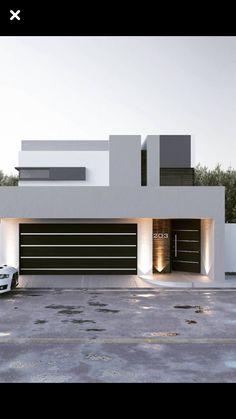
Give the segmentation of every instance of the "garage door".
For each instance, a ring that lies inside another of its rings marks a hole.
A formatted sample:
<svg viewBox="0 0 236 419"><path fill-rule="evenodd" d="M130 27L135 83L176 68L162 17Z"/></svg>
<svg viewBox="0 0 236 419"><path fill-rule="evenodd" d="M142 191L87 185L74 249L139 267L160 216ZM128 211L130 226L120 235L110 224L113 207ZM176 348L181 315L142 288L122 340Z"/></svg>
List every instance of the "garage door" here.
<svg viewBox="0 0 236 419"><path fill-rule="evenodd" d="M25 275L72 274L76 275L85 274L137 274L137 224L31 224L27 224L20 224L19 228L20 244L20 273Z"/></svg>

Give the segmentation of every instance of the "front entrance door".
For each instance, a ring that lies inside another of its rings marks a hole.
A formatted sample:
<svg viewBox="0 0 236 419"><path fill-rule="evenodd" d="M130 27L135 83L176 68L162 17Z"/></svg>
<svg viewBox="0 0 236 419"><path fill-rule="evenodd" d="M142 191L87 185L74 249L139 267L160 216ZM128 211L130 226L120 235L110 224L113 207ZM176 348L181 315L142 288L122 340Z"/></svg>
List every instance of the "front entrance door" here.
<svg viewBox="0 0 236 419"><path fill-rule="evenodd" d="M172 266L172 271L178 271L193 272L200 273L201 268L200 265L200 247L201 243L200 238L200 219L172 219L172 238L171 242Z"/></svg>

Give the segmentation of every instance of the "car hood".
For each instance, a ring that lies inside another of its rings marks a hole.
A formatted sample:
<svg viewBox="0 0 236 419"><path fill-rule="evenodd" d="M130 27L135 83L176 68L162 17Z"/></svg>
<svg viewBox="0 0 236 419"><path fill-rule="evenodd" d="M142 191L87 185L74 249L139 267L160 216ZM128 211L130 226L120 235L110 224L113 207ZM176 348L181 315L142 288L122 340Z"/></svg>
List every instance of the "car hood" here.
<svg viewBox="0 0 236 419"><path fill-rule="evenodd" d="M6 266L0 265L0 275L3 274L11 274L18 271L17 270L17 269L11 266Z"/></svg>

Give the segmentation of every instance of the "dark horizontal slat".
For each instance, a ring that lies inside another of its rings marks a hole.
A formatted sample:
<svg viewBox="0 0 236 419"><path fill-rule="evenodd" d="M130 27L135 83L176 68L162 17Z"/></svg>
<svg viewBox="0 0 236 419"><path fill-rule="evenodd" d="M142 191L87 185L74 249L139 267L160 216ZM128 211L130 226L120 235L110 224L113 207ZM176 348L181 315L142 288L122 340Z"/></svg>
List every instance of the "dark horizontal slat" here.
<svg viewBox="0 0 236 419"><path fill-rule="evenodd" d="M160 171L160 185L163 186L193 186L194 184L194 169L190 168L161 168Z"/></svg>
<svg viewBox="0 0 236 419"><path fill-rule="evenodd" d="M56 236L52 235L40 235L36 236L32 235L21 235L21 244L24 245L37 245L35 244L42 245L67 245L71 244L86 245L120 245L118 244L135 245L136 243L136 235L124 235L126 236L118 235L73 235L65 235L61 236L57 235Z"/></svg>
<svg viewBox="0 0 236 419"><path fill-rule="evenodd" d="M198 240L200 239L200 235L199 231L172 231L172 238L173 242L175 239L175 235L177 235L177 240Z"/></svg>
<svg viewBox="0 0 236 419"><path fill-rule="evenodd" d="M66 224L45 224L47 223L41 224L36 224L27 223L23 224L20 224L20 233L77 233L75 232L82 233L136 233L137 229L137 224L131 224L121 223L113 224L108 223L100 224L92 224L94 223L86 224L74 224L70 223Z"/></svg>
<svg viewBox="0 0 236 419"><path fill-rule="evenodd" d="M137 274L137 270L127 270L96 270L90 270L92 271L86 270L82 270L78 271L74 270L45 270L43 271L34 269L30 270L22 270L21 268L20 273L22 275L73 275L135 275Z"/></svg>
<svg viewBox="0 0 236 419"><path fill-rule="evenodd" d="M180 263L182 262L177 263L173 262L172 265L172 270L175 271L175 270L180 271L200 273L200 264L190 264Z"/></svg>
<svg viewBox="0 0 236 419"><path fill-rule="evenodd" d="M198 219L172 219L172 229L196 229L200 230L200 220Z"/></svg>
<svg viewBox="0 0 236 419"><path fill-rule="evenodd" d="M136 247L21 247L21 256L136 256L136 251L137 253Z"/></svg>
<svg viewBox="0 0 236 419"><path fill-rule="evenodd" d="M186 261L191 261L198 262L200 261L200 257L199 253L186 253L178 251L177 253L178 255L178 259ZM173 248L172 252L172 256L174 262L175 253Z"/></svg>
<svg viewBox="0 0 236 419"><path fill-rule="evenodd" d="M189 250L189 251L193 250L198 251L199 249L199 242L178 242L177 247L178 245L178 250Z"/></svg>
<svg viewBox="0 0 236 419"><path fill-rule="evenodd" d="M40 259L35 258L31 259L21 259L21 269L26 268L136 268L136 259L114 259L116 258L108 259L61 259L63 258L55 259Z"/></svg>

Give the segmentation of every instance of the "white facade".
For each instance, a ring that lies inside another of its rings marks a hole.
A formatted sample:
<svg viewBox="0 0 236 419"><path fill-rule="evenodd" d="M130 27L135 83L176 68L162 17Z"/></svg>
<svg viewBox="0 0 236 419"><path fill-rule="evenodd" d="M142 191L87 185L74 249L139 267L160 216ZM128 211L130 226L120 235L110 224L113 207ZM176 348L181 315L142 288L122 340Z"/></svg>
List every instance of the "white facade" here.
<svg viewBox="0 0 236 419"><path fill-rule="evenodd" d="M174 220L169 224L172 229L168 237L170 245L164 247L160 242L158 256L161 261L167 253L170 263L168 269L175 271L193 272L207 276L217 282L221 282L224 277L224 187L194 187L192 179L186 183L181 180L167 184L161 181L162 170L167 168L175 174L179 169L193 172L190 166L190 136L170 137L147 136L146 148L141 149L141 136L110 136L109 142L88 141L36 141L22 142L22 149L19 155L18 169L20 173L19 187L2 187L0 193L0 263L15 266L22 276L48 274L53 270L56 278L59 270L63 276L69 272L73 275L77 272L88 275L94 270L98 274L117 271L122 274L134 273L140 276L151 275L156 272L153 263L156 252L153 231L153 220ZM180 244L178 255L172 252L173 236L172 231L178 231ZM82 223L93 224L110 223L110 226L78 226ZM115 223L137 224L134 226L111 226ZM175 230L174 222L183 225ZM51 241L50 235L58 236ZM69 239L66 235L79 237ZM189 220L197 227L191 227ZM74 226L63 225L70 223L74 223ZM107 241L106 235L113 237ZM119 247L128 248L120 251ZM27 223L36 224L30 227ZM81 248L74 251L73 247ZM89 186L83 188L77 186Z"/></svg>
<svg viewBox="0 0 236 419"><path fill-rule="evenodd" d="M86 167L86 180L82 181L57 181L39 180L35 181L31 180L29 181L19 180L19 186L109 186L109 151L100 150L92 151L47 151L49 150L41 151L19 151L19 166L22 167L78 167Z"/></svg>

